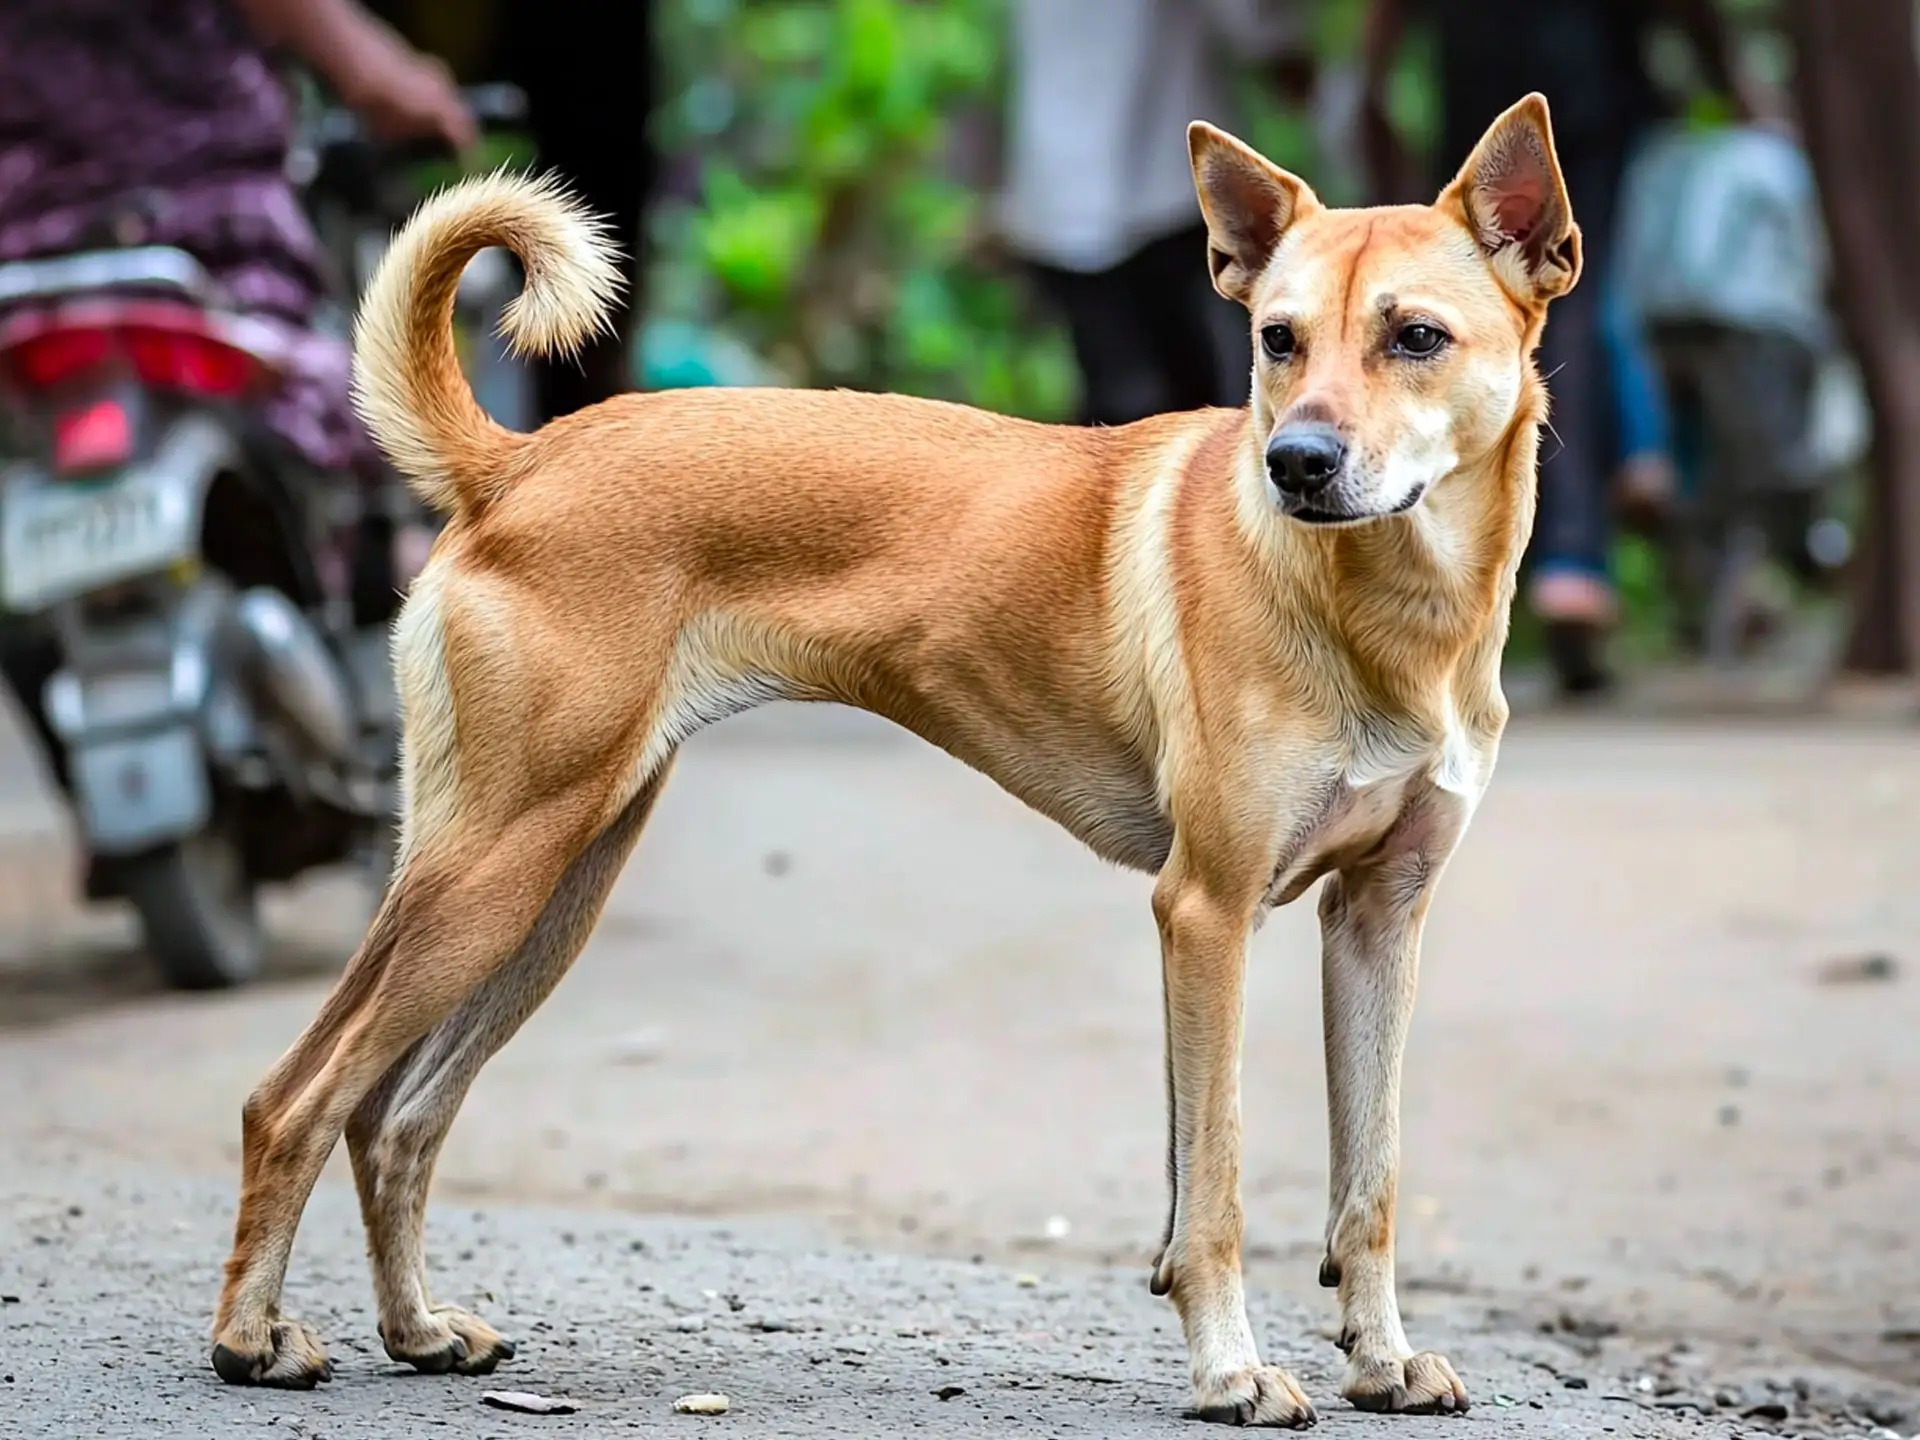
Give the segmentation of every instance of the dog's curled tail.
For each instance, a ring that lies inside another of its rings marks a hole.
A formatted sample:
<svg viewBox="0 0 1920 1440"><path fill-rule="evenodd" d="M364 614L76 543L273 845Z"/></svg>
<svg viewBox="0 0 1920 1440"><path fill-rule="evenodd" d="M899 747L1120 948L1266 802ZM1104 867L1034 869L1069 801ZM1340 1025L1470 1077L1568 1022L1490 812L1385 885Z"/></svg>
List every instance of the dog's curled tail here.
<svg viewBox="0 0 1920 1440"><path fill-rule="evenodd" d="M460 366L451 329L458 282L469 261L483 249L500 246L514 253L525 274L524 288L505 310L501 331L517 355L571 353L606 326L608 309L624 282L605 227L555 181L504 172L459 183L427 200L397 233L366 290L355 325L353 393L357 410L382 450L425 502L445 514L476 514L499 495L525 437L496 424L479 406Z"/></svg>

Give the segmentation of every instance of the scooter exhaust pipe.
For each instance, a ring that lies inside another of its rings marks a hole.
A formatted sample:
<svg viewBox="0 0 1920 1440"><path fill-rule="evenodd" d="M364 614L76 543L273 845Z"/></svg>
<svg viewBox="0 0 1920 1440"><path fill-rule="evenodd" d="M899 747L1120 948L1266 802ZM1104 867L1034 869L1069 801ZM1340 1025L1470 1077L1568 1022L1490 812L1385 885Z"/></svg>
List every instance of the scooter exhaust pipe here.
<svg viewBox="0 0 1920 1440"><path fill-rule="evenodd" d="M282 593L265 587L248 590L237 598L233 614L247 645L251 671L269 699L309 745L327 760L346 761L355 754L358 729L356 708L341 667L307 617Z"/></svg>

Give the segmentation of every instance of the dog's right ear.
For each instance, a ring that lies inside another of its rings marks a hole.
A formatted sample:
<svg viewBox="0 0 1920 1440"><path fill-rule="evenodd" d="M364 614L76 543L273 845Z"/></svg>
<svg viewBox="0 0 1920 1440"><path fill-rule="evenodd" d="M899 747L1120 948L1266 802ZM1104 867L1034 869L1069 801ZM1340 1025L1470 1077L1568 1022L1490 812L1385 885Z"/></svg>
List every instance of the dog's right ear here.
<svg viewBox="0 0 1920 1440"><path fill-rule="evenodd" d="M1319 200L1305 182L1276 166L1235 137L1197 120L1188 129L1189 150L1199 201L1208 231L1209 261L1214 287L1224 297L1249 306L1255 282L1265 270L1286 230L1304 215L1320 208Z"/></svg>

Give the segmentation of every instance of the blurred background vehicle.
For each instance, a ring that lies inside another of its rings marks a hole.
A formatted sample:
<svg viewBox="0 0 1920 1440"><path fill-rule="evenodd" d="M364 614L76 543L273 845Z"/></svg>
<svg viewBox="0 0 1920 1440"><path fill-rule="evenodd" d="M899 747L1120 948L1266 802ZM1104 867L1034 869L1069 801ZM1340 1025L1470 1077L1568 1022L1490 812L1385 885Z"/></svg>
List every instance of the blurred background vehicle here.
<svg viewBox="0 0 1920 1440"><path fill-rule="evenodd" d="M386 675L385 626L407 574L401 537L424 530L350 412L345 335L327 327L322 254L291 171L294 108L270 58L285 48L328 77L382 140L463 149L474 139L473 118L442 71L348 0L178 0L129 7L81 3L9 5L0 24L0 335L8 458L0 512L0 662L76 820L87 898L131 900L150 952L172 984L208 989L251 979L265 954L255 890L319 866L354 860L377 893L391 861L398 737ZM343 147L328 145L308 175L326 201L346 204Z"/></svg>
<svg viewBox="0 0 1920 1440"><path fill-rule="evenodd" d="M249 412L275 385L283 355L274 332L249 322L193 255L172 245L93 249L0 266L0 367L15 434L26 437L0 487L0 595L16 663L9 678L37 681L50 759L75 808L91 899L125 897L139 911L147 946L171 983L197 989L250 979L263 959L254 887L359 853L377 886L392 849L396 727L385 685L363 683L383 668L384 623L353 628L319 573L325 549L356 523L354 486L301 471L284 453L259 441ZM360 588L393 587L390 566Z"/></svg>
<svg viewBox="0 0 1920 1440"><path fill-rule="evenodd" d="M188 988L224 987L252 977L263 957L255 889L342 860L359 865L376 897L390 867L397 810L397 727L385 638L396 589L394 539L413 507L395 476L373 489L306 465L293 449L262 442L256 412L282 382L288 337L246 313L187 248L112 242L151 232L150 195L107 202L83 249L0 265L0 390L17 444L0 489L0 600L23 681L39 680L51 759L77 810L90 899L127 898L140 914L147 946L171 983ZM350 110L320 110L289 157L315 218L334 283L315 325L345 328L388 235L424 193L419 167L446 154L439 140L381 145ZM532 424L531 384L493 337L499 314L517 286L497 254L463 284L461 313L477 386L504 424ZM483 127L523 123L524 99L507 86L469 91L468 108ZM345 554L345 589L322 573Z"/></svg>

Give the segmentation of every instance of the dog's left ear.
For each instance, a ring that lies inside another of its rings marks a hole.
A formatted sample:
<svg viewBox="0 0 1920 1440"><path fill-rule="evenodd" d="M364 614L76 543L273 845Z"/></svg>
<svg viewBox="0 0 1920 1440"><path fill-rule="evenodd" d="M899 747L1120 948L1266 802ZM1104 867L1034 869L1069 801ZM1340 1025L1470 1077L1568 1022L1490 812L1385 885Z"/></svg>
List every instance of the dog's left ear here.
<svg viewBox="0 0 1920 1440"><path fill-rule="evenodd" d="M1456 211L1483 247L1503 284L1523 303L1543 304L1572 290L1582 267L1581 235L1573 215L1553 142L1548 104L1543 96L1533 92L1497 118L1439 200L1439 207Z"/></svg>
<svg viewBox="0 0 1920 1440"><path fill-rule="evenodd" d="M1208 231L1209 263L1215 289L1226 298L1250 306L1254 285L1265 270L1286 230L1301 217L1322 207L1306 183L1276 166L1235 137L1197 120L1188 129L1189 150L1198 197Z"/></svg>

